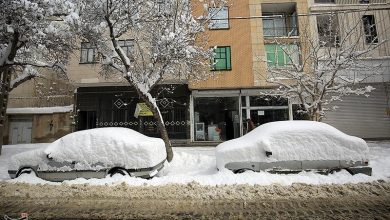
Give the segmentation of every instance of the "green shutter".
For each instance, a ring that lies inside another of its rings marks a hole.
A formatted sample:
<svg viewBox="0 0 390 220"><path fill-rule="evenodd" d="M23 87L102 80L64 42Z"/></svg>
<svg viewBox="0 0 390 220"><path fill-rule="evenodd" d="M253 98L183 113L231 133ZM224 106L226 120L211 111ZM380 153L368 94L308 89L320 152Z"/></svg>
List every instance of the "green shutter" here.
<svg viewBox="0 0 390 220"><path fill-rule="evenodd" d="M276 45L277 49L277 66L284 66L286 65L285 58L285 54L281 46L280 45Z"/></svg>
<svg viewBox="0 0 390 220"><path fill-rule="evenodd" d="M276 50L275 44L269 44L265 45L265 46L267 58L267 63L268 67L272 67L276 66L276 58L275 54Z"/></svg>
<svg viewBox="0 0 390 220"><path fill-rule="evenodd" d="M213 65L212 69L215 70L230 70L231 68L231 60L230 47L218 47L214 50L215 56L213 60L215 64Z"/></svg>
<svg viewBox="0 0 390 220"><path fill-rule="evenodd" d="M226 47L226 68L227 70L231 70L231 49L230 47Z"/></svg>

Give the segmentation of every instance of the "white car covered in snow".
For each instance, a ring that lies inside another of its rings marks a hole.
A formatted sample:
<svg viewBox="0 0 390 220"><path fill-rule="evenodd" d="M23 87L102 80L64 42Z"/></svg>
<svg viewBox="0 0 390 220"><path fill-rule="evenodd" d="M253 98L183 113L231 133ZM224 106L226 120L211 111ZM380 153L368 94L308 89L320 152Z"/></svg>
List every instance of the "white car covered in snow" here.
<svg viewBox="0 0 390 220"><path fill-rule="evenodd" d="M116 174L127 175L138 177L150 178L157 174L159 170L163 168L166 157L165 145L162 139L148 137L133 130L126 128L98 128L71 133L59 139L45 147L22 153L13 156L10 161L8 172L11 178L15 178L25 173L34 173L40 178L51 181L60 181L81 178L103 178L110 174L112 176Z"/></svg>
<svg viewBox="0 0 390 220"><path fill-rule="evenodd" d="M368 166L368 147L366 143L363 139L348 135L325 123L309 121L280 121L263 124L240 138L235 139L219 144L216 149L217 168L220 170L226 168L236 173L243 172L247 170L258 171L267 171L273 173L291 173L300 172L304 170L313 170L323 173L328 173L344 169L353 174L361 173L371 175L373 169Z"/></svg>

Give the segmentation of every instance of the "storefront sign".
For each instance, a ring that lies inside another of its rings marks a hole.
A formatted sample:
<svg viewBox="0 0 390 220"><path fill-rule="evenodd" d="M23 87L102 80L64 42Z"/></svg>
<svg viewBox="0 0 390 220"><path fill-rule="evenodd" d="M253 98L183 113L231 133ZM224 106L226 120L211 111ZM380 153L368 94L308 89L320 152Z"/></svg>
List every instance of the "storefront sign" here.
<svg viewBox="0 0 390 220"><path fill-rule="evenodd" d="M153 116L153 114L150 109L146 104L147 103L137 103L134 115L134 117L138 118L138 116Z"/></svg>

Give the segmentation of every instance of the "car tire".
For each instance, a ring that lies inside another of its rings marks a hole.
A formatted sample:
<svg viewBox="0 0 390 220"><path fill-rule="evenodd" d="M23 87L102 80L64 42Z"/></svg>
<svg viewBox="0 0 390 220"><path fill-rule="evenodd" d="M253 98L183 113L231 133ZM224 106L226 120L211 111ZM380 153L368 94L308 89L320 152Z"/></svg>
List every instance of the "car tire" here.
<svg viewBox="0 0 390 220"><path fill-rule="evenodd" d="M112 177L117 174L119 174L123 176L130 176L130 175L126 169L120 168L113 168L109 173L110 177Z"/></svg>
<svg viewBox="0 0 390 220"><path fill-rule="evenodd" d="M341 171L343 169L339 168L332 168L334 169L330 169L327 171L327 175L332 174L334 174Z"/></svg>
<svg viewBox="0 0 390 220"><path fill-rule="evenodd" d="M23 174L29 174L33 173L36 177L37 175L34 169L30 168L23 168L19 169L19 170L16 175L16 178L22 175Z"/></svg>
<svg viewBox="0 0 390 220"><path fill-rule="evenodd" d="M238 174L243 173L247 171L251 171L256 172L254 170L246 168L242 169L234 170L233 172L234 174Z"/></svg>

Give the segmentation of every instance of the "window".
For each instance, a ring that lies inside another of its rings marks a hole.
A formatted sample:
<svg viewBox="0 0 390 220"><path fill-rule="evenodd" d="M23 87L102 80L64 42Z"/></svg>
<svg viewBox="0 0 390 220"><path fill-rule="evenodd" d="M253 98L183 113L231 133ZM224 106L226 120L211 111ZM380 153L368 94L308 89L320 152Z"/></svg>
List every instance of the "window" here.
<svg viewBox="0 0 390 220"><path fill-rule="evenodd" d="M81 45L81 52L80 63L96 63L97 61L96 51L96 47L94 46L90 43L86 42L82 42Z"/></svg>
<svg viewBox="0 0 390 220"><path fill-rule="evenodd" d="M374 15L365 15L362 17L364 30L365 38L366 43L378 43L377 33L375 21Z"/></svg>
<svg viewBox="0 0 390 220"><path fill-rule="evenodd" d="M212 70L231 70L231 51L230 46L225 46L223 47L218 47L214 49L214 56L212 66Z"/></svg>
<svg viewBox="0 0 390 220"><path fill-rule="evenodd" d="M118 44L125 53L126 54L128 58L132 59L135 57L133 57L134 41L132 40L118 40Z"/></svg>
<svg viewBox="0 0 390 220"><path fill-rule="evenodd" d="M276 14L272 13L263 13L263 16L270 16L268 17L263 18L263 36L266 37L275 37L292 36L296 36L298 35L297 26L297 22L296 13L294 12L293 14L289 14L279 13Z"/></svg>
<svg viewBox="0 0 390 220"><path fill-rule="evenodd" d="M336 0L314 0L314 3L318 3L323 4L333 3L334 5L335 1Z"/></svg>
<svg viewBox="0 0 390 220"><path fill-rule="evenodd" d="M228 7L224 7L220 8L209 8L209 16L211 17L210 20L209 29L227 29L229 28L228 11Z"/></svg>
<svg viewBox="0 0 390 220"><path fill-rule="evenodd" d="M265 45L267 61L268 65L269 68L274 67L281 67L288 66L294 63L294 64L298 64L299 60L299 50L298 45L284 45L272 44L269 44Z"/></svg>
<svg viewBox="0 0 390 220"><path fill-rule="evenodd" d="M266 38L267 37L286 36L286 26L285 17L283 14L277 15L269 15L265 14L265 16L270 16L270 18L264 18L263 21L263 34Z"/></svg>
<svg viewBox="0 0 390 220"><path fill-rule="evenodd" d="M317 16L317 21L318 35L320 46L331 47L335 47L339 46L340 42L339 32L338 19L337 15L321 15Z"/></svg>
<svg viewBox="0 0 390 220"><path fill-rule="evenodd" d="M368 0L360 0L358 1L362 4L369 4L371 2Z"/></svg>

